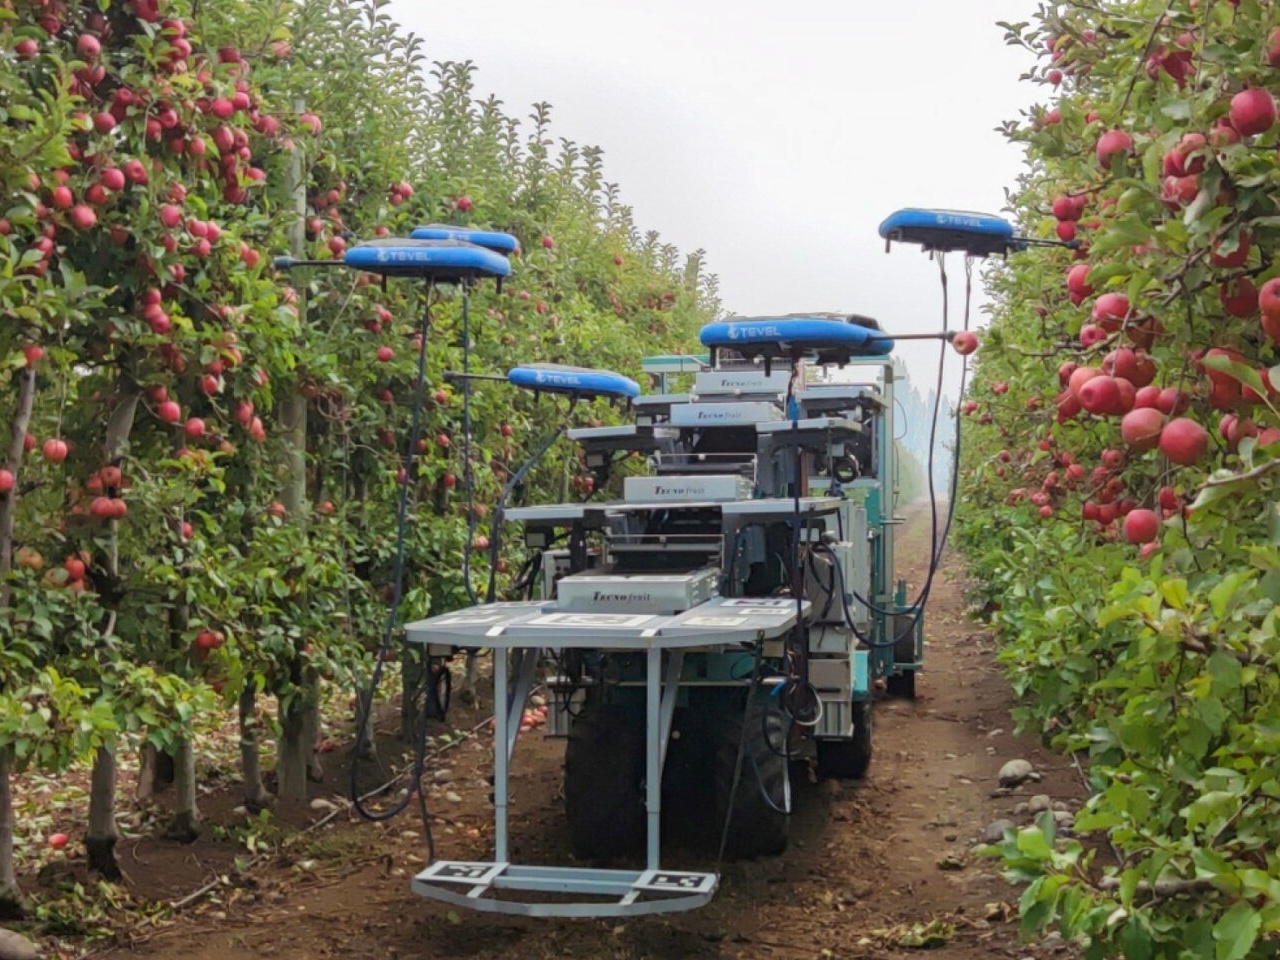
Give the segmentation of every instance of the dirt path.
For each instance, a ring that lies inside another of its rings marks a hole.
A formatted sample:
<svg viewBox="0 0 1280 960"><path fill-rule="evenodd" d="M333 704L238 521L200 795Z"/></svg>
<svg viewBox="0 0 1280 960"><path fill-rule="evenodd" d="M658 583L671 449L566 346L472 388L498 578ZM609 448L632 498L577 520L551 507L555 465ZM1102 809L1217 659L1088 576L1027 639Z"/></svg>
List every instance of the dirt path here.
<svg viewBox="0 0 1280 960"><path fill-rule="evenodd" d="M110 950L111 956L232 960L265 957L318 958L598 958L885 958L911 955L913 946L935 946L930 956L952 960L1036 956L1043 951L1019 943L1013 902L1019 892L999 877L994 862L974 855L972 847L989 824L1002 817L1026 824L1032 816L1016 806L1039 793L1074 809L1080 799L1080 781L1066 761L1011 733L1011 693L994 663L992 640L963 616L962 565L950 556L935 583L926 624L928 671L919 677L917 700L884 700L876 706L875 758L866 782L799 784L790 850L779 858L725 865L720 891L709 907L692 913L628 921L545 921L454 912L409 893L409 877L425 863L420 824L409 814L387 826L340 822L317 832L305 851L258 869L252 882L229 887L129 949ZM530 738L516 754L513 860L563 862L568 855L559 799L561 743ZM441 857L483 857L488 847L488 744L475 740L450 754L447 781L431 791ZM915 510L898 554L913 594L927 571L928 510ZM1029 760L1045 779L1008 792L998 790L997 772L1015 756ZM672 850L664 858L672 867L709 868L705 855Z"/></svg>

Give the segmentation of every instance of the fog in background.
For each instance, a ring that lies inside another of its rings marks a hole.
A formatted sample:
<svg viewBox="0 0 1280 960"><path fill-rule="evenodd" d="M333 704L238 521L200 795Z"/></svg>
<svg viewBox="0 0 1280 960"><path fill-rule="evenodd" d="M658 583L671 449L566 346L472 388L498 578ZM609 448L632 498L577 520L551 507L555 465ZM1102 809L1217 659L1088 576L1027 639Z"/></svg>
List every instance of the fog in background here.
<svg viewBox="0 0 1280 960"><path fill-rule="evenodd" d="M1034 63L1027 51L1005 45L997 21L1030 20L1034 0L918 0L912 3L812 2L783 4L736 0L492 0L483 4L445 4L392 0L391 16L422 37L430 60L472 60L478 67L477 96L495 95L517 116L538 100L553 104L553 135L604 148L605 178L619 184L641 230L653 229L686 252L703 247L728 312L746 314L849 310L875 317L892 333L941 330L941 299L937 266L915 247L898 246L887 256L876 229L884 216L905 205L999 212L1021 166L1021 153L993 129L1049 93L1017 78ZM930 343L899 346L914 388L926 399L935 384L938 348ZM961 259L951 255L952 326L959 324L963 286ZM943 394L954 399L959 386L959 360L951 355ZM911 422L912 448L926 444L928 423Z"/></svg>

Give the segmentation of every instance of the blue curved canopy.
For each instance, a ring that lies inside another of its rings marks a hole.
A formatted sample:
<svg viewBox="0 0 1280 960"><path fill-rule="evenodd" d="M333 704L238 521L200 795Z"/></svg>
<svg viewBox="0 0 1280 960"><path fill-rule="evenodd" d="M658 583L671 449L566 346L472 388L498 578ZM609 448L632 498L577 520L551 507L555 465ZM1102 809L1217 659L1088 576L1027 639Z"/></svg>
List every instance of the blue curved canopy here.
<svg viewBox="0 0 1280 960"><path fill-rule="evenodd" d="M346 250L344 261L347 266L385 276L418 277L446 282L485 277L507 277L512 269L506 258L492 251L473 244L449 239L388 239L363 242Z"/></svg>
<svg viewBox="0 0 1280 960"><path fill-rule="evenodd" d="M819 362L847 362L852 356L880 356L890 353L894 345L892 338L875 328L840 317L769 317L737 318L704 326L700 333L701 344L710 348L732 350L746 357L788 357L797 354L817 357Z"/></svg>
<svg viewBox="0 0 1280 960"><path fill-rule="evenodd" d="M1005 219L985 214L956 211L907 208L893 213L880 224L879 234L886 240L921 244L925 249L944 252L958 250L976 256L1004 253L1016 245L1013 226Z"/></svg>
<svg viewBox="0 0 1280 960"><path fill-rule="evenodd" d="M519 247L518 240L513 235L503 232L480 230L441 224L431 224L413 229L409 237L416 240L454 240L473 244L506 255L515 252Z"/></svg>
<svg viewBox="0 0 1280 960"><path fill-rule="evenodd" d="M535 391L584 396L598 396L627 399L631 399L639 395L640 387L634 380L615 372L552 364L530 364L514 368L508 372L508 382L515 386Z"/></svg>

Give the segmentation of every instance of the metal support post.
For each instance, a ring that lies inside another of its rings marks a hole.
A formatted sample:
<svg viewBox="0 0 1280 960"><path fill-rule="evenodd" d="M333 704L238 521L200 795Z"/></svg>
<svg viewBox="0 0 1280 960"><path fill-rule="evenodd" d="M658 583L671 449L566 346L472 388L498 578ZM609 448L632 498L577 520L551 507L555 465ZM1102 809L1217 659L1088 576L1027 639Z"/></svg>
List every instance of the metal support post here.
<svg viewBox="0 0 1280 960"><path fill-rule="evenodd" d="M510 721L509 710L499 708L495 713L494 789L495 825L495 860L500 863L508 861L508 840L509 754L507 750L497 749L495 745L508 743ZM500 704L505 702L508 686L508 649L494 649L494 701Z"/></svg>

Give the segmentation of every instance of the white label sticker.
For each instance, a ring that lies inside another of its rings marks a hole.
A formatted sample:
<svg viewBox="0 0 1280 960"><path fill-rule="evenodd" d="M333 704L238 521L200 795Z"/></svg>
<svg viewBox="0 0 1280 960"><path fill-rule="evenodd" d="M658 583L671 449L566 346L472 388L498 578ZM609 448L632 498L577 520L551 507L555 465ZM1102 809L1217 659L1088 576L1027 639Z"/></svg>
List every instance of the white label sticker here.
<svg viewBox="0 0 1280 960"><path fill-rule="evenodd" d="M541 616L529 621L529 625L542 626L598 627L614 627L627 628L640 627L654 619L653 615L637 615L598 613L555 613Z"/></svg>

